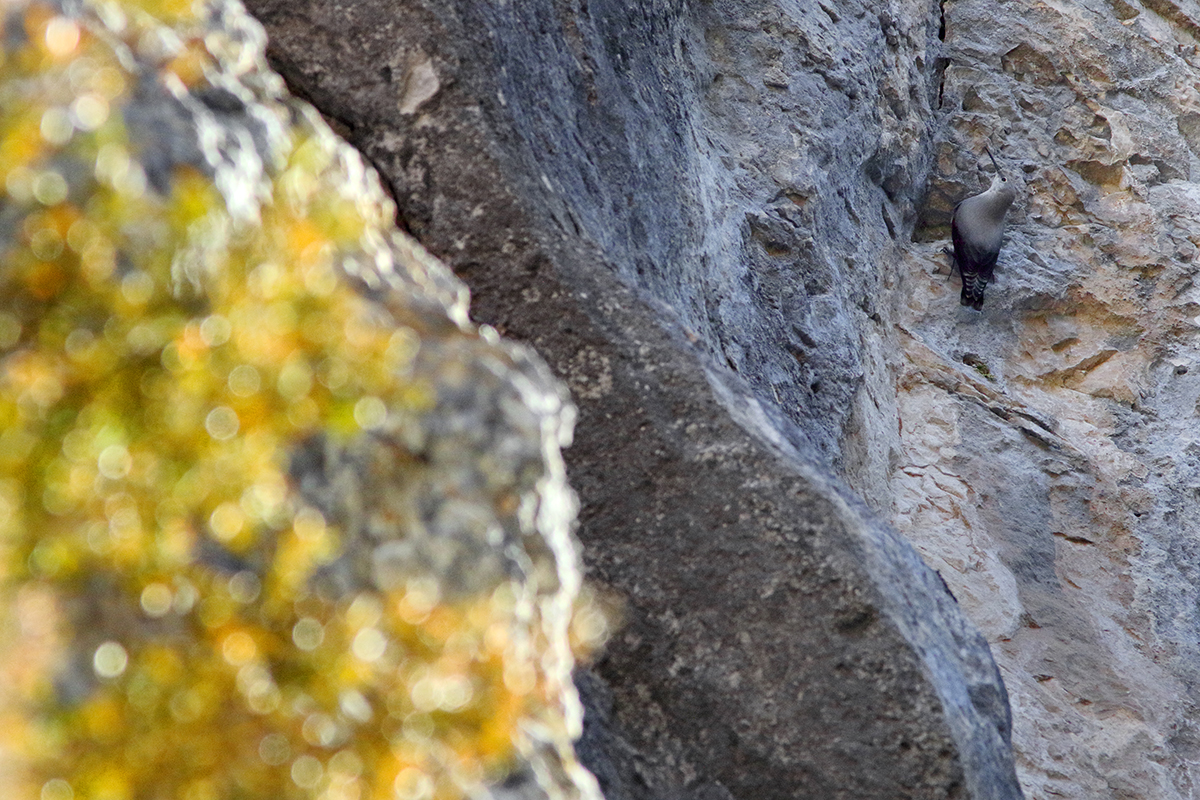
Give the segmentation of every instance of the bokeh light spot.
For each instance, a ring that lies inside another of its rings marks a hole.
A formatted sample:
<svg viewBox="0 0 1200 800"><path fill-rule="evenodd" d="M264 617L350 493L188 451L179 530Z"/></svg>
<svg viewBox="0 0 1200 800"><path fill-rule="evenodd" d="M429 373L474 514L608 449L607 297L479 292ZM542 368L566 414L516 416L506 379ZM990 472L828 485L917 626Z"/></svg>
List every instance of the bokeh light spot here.
<svg viewBox="0 0 1200 800"><path fill-rule="evenodd" d="M303 397L310 391L313 382L311 370L302 359L291 359L283 366L276 384L280 394L286 399L293 402Z"/></svg>
<svg viewBox="0 0 1200 800"><path fill-rule="evenodd" d="M364 628L355 635L352 645L352 652L359 659L365 662L373 662L379 660L385 652L387 647L387 639L377 628Z"/></svg>
<svg viewBox="0 0 1200 800"><path fill-rule="evenodd" d="M150 275L141 271L134 271L125 276L121 282L121 292L126 301L134 305L143 305L149 301L154 291L154 282Z"/></svg>
<svg viewBox="0 0 1200 800"><path fill-rule="evenodd" d="M280 692L271 675L265 667L258 663L249 663L242 666L238 671L237 682L239 688L245 696L252 711L258 714L268 714L277 709L281 699Z"/></svg>
<svg viewBox="0 0 1200 800"><path fill-rule="evenodd" d="M62 58L69 56L74 52L80 41L80 29L74 21L65 17L56 17L49 22L46 28L45 35L46 46L50 53L57 57Z"/></svg>
<svg viewBox="0 0 1200 800"><path fill-rule="evenodd" d="M229 579L228 586L230 595L237 603L248 604L257 599L261 591L261 581L252 571L244 570L238 572Z"/></svg>
<svg viewBox="0 0 1200 800"><path fill-rule="evenodd" d="M225 344L230 338L232 331L232 325L226 317L216 314L207 316L199 327L202 340L210 347L215 347Z"/></svg>
<svg viewBox="0 0 1200 800"><path fill-rule="evenodd" d="M245 514L238 504L231 502L224 502L211 513L209 523L211 529L218 539L228 542L238 535L243 529L245 522Z"/></svg>
<svg viewBox="0 0 1200 800"><path fill-rule="evenodd" d="M52 261L56 259L62 254L64 247L64 241L55 228L43 228L35 233L30 239L29 247L31 252L38 258L44 261Z"/></svg>
<svg viewBox="0 0 1200 800"><path fill-rule="evenodd" d="M65 342L64 348L68 354L73 357L80 357L85 356L87 352L94 343L96 338L94 334L85 328L75 328L68 336Z"/></svg>
<svg viewBox="0 0 1200 800"><path fill-rule="evenodd" d="M292 763L291 774L293 781L301 788L310 789L316 787L323 775L324 770L319 760L310 755L302 755Z"/></svg>
<svg viewBox="0 0 1200 800"><path fill-rule="evenodd" d="M339 707L343 714L347 717L361 723L369 722L373 715L373 711L370 703L362 693L356 690L348 690L343 692L339 698Z"/></svg>
<svg viewBox="0 0 1200 800"><path fill-rule="evenodd" d="M468 705L472 700L474 693L470 680L465 675L455 675L447 678L442 682L439 705L442 710L453 713L459 711Z"/></svg>
<svg viewBox="0 0 1200 800"><path fill-rule="evenodd" d="M354 418L357 424L364 430L373 430L382 427L386 421L387 415L387 407L379 397L367 396L358 400L354 407Z"/></svg>
<svg viewBox="0 0 1200 800"><path fill-rule="evenodd" d="M170 612L174 599L173 593L168 585L161 583L151 583L144 588L140 597L140 604L144 612L150 617L159 618Z"/></svg>
<svg viewBox="0 0 1200 800"><path fill-rule="evenodd" d="M48 109L43 113L40 124L40 132L43 139L49 144L60 147L70 141L74 133L74 125L70 114L63 108L53 107Z"/></svg>
<svg viewBox="0 0 1200 800"><path fill-rule="evenodd" d="M438 709L442 701L439 683L430 675L426 675L413 683L410 689L410 698L414 707L417 711L426 713Z"/></svg>
<svg viewBox="0 0 1200 800"><path fill-rule="evenodd" d="M409 580L406 584L406 591L398 603L398 611L401 619L410 624L419 624L425 620L440 598L440 592L436 582L426 577L417 577Z"/></svg>
<svg viewBox="0 0 1200 800"><path fill-rule="evenodd" d="M261 386L261 379L258 371L255 367L243 364L236 367L231 371L227 382L231 392L235 395L241 397L248 397L258 392Z"/></svg>
<svg viewBox="0 0 1200 800"><path fill-rule="evenodd" d="M434 785L430 777L422 771L414 767L409 767L400 771L394 781L394 788L398 800L424 800L433 796Z"/></svg>
<svg viewBox="0 0 1200 800"><path fill-rule="evenodd" d="M230 439L236 435L240 426L240 421L236 412L228 406L218 406L209 412L205 420L205 428L214 439L222 441Z"/></svg>
<svg viewBox="0 0 1200 800"><path fill-rule="evenodd" d="M351 779L359 777L362 773L364 765L362 760L353 750L341 750L330 759L328 766L330 772L342 778Z"/></svg>
<svg viewBox="0 0 1200 800"><path fill-rule="evenodd" d="M329 715L317 713L309 715L302 726L302 734L307 742L314 746L326 748L333 746L340 737L340 731L336 722Z"/></svg>
<svg viewBox="0 0 1200 800"><path fill-rule="evenodd" d="M304 651L312 651L319 647L324 639L324 626L317 620L310 617L304 617L293 626L292 635L293 642Z"/></svg>
<svg viewBox="0 0 1200 800"><path fill-rule="evenodd" d="M27 165L19 164L10 170L5 180L5 189L9 196L15 201L22 204L27 203L33 199L33 182L36 175Z"/></svg>
<svg viewBox="0 0 1200 800"><path fill-rule="evenodd" d="M222 645L222 654L226 661L232 665L239 666L247 663L256 657L258 650L253 638L247 633L243 631L235 631L224 638Z"/></svg>
<svg viewBox="0 0 1200 800"><path fill-rule="evenodd" d="M43 784L40 795L41 800L73 800L74 796L74 791L68 782L60 778L56 778L50 780Z"/></svg>
<svg viewBox="0 0 1200 800"><path fill-rule="evenodd" d="M64 177L54 170L46 170L36 175L33 181L33 197L44 206L54 206L64 201L68 197L69 187Z"/></svg>
<svg viewBox="0 0 1200 800"><path fill-rule="evenodd" d="M127 476L132 466L132 459L126 447L115 443L102 450L97 460L97 466L99 471L103 476L112 480L120 480Z"/></svg>
<svg viewBox="0 0 1200 800"><path fill-rule="evenodd" d="M527 662L516 661L506 663L504 667L503 680L505 687L516 695L525 695L532 692L537 682L537 675L534 666Z"/></svg>
<svg viewBox="0 0 1200 800"><path fill-rule="evenodd" d="M319 510L306 505L294 516L293 529L300 539L312 542L318 540L326 532L326 524L323 516Z"/></svg>
<svg viewBox="0 0 1200 800"><path fill-rule="evenodd" d="M195 587L186 581L182 579L176 587L175 593L175 597L173 605L176 613L183 614L190 612L195 605L199 598L199 594Z"/></svg>
<svg viewBox="0 0 1200 800"><path fill-rule="evenodd" d="M278 766L288 762L291 756L291 747L286 737L277 733L272 733L263 737L258 748L259 755L263 762L269 765Z"/></svg>
<svg viewBox="0 0 1200 800"><path fill-rule="evenodd" d="M107 100L104 96L97 93L89 93L79 96L71 105L71 115L74 126L84 131L93 131L99 128L107 121L109 114L109 105Z"/></svg>
<svg viewBox="0 0 1200 800"><path fill-rule="evenodd" d="M116 678L124 673L128 664L128 655L125 649L118 643L110 641L102 644L95 650L93 658L93 668L97 675L103 678Z"/></svg>

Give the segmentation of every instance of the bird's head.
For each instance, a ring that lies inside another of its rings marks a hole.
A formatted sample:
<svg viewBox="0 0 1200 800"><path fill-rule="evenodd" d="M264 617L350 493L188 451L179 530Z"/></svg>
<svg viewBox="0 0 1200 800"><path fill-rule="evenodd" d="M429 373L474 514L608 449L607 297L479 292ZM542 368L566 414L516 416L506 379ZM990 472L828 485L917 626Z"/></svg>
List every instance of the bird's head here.
<svg viewBox="0 0 1200 800"><path fill-rule="evenodd" d="M984 149L996 170L996 174L993 178L988 191L1005 196L1010 204L1016 195L1016 189L1000 167L989 148L985 146Z"/></svg>

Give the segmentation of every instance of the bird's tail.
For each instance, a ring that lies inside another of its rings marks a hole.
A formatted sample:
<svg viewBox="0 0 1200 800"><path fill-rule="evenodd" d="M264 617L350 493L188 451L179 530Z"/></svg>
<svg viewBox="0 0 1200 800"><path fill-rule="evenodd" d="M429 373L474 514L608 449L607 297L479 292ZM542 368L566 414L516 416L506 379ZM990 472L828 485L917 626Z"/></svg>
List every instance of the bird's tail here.
<svg viewBox="0 0 1200 800"><path fill-rule="evenodd" d="M988 282L987 278L981 275L968 273L959 269L962 276L962 289L959 303L964 306L970 306L977 310L981 310L983 306L984 292Z"/></svg>

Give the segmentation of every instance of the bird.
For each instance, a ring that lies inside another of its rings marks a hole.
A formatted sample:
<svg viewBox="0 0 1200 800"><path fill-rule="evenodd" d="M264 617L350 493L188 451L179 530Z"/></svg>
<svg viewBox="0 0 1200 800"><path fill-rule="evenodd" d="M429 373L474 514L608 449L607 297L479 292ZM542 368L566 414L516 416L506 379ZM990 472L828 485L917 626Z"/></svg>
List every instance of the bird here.
<svg viewBox="0 0 1200 800"><path fill-rule="evenodd" d="M1003 239L1005 216L1017 194L1000 168L990 150L984 147L997 172L988 190L963 200L955 208L951 222L953 246L953 260L962 278L961 305L981 310L983 305L984 291L994 272Z"/></svg>

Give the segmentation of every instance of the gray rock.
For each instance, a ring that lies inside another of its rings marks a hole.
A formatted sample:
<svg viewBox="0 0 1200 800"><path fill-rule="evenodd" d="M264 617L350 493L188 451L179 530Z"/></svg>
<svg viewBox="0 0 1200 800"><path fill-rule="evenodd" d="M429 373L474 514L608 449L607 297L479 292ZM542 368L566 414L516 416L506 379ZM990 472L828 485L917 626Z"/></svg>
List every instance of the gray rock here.
<svg viewBox="0 0 1200 800"><path fill-rule="evenodd" d="M591 578L624 598L624 625L594 669L613 701L583 752L613 798L1020 797L1011 755L1006 694L983 639L969 626L939 579L904 541L851 495L846 480L878 509L889 509L889 476L899 443L894 389L896 244L912 230L934 148L931 106L938 94L936 9L916 2L888 6L595 1L335 3L258 0L249 4L272 34L272 61L296 92L311 99L379 168L400 206L401 223L472 286L474 317L534 346L569 385L581 413L567 465L581 501L579 532Z"/></svg>
<svg viewBox="0 0 1200 800"><path fill-rule="evenodd" d="M950 305L956 284L928 278L932 247L914 244L908 255L903 324L924 351L918 358L906 344L899 397L903 444L893 483L896 522L939 571L992 644L1016 708L1013 741L1027 794L1069 798L1196 797L1197 669L1200 659L1195 562L1195 339L1196 158L1193 142L1197 75L1195 9L1180 3L1102 3L1083 0L1054 7L962 2L946 5L946 69L930 186L931 205L918 238L935 240L943 203L963 194L981 178L970 162L988 140L1003 162L1024 173L1026 185L1013 215L996 290L981 316L962 315Z"/></svg>

